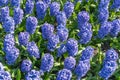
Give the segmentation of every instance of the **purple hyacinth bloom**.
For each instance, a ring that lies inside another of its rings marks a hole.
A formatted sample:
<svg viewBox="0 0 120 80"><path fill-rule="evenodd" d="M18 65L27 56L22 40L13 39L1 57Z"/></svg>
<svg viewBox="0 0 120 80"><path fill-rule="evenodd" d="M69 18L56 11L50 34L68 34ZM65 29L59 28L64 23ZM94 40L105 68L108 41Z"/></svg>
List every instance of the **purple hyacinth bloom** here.
<svg viewBox="0 0 120 80"><path fill-rule="evenodd" d="M76 64L76 62L75 58L70 56L71 57L67 57L64 61L64 68L71 70L73 70Z"/></svg>
<svg viewBox="0 0 120 80"><path fill-rule="evenodd" d="M20 32L19 37L18 35L18 39L21 46L22 45L26 46L28 44L30 35L29 34L28 32Z"/></svg>
<svg viewBox="0 0 120 80"><path fill-rule="evenodd" d="M0 80L12 80L10 73L7 71L0 71Z"/></svg>
<svg viewBox="0 0 120 80"><path fill-rule="evenodd" d="M120 19L116 19L114 20L113 20L111 24L112 24L112 28L110 32L110 35L114 37L116 37L120 31Z"/></svg>
<svg viewBox="0 0 120 80"><path fill-rule="evenodd" d="M54 26L50 24L46 23L45 22L42 26L41 31L42 29L42 37L45 39L49 39L53 34L54 30Z"/></svg>
<svg viewBox="0 0 120 80"><path fill-rule="evenodd" d="M54 58L51 54L48 53L44 54L44 55L41 60L41 64L40 69L41 70L44 72L49 72L52 68L54 64Z"/></svg>
<svg viewBox="0 0 120 80"><path fill-rule="evenodd" d="M60 12L56 15L56 19L59 26L61 24L65 26L66 24L67 19L65 13L66 12Z"/></svg>
<svg viewBox="0 0 120 80"><path fill-rule="evenodd" d="M60 9L60 4L57 2L52 2L50 5L50 15L52 16L56 16Z"/></svg>
<svg viewBox="0 0 120 80"><path fill-rule="evenodd" d="M92 31L92 25L90 23L86 22L86 23L78 25L79 30L85 30L86 29Z"/></svg>
<svg viewBox="0 0 120 80"><path fill-rule="evenodd" d="M2 7L0 11L1 17L1 22L4 22L7 17L9 17L9 7L7 5L6 7Z"/></svg>
<svg viewBox="0 0 120 80"><path fill-rule="evenodd" d="M62 42L67 40L68 36L69 32L68 34L68 29L61 24L62 25L58 25L57 28L57 34L59 37L60 41L62 41Z"/></svg>
<svg viewBox="0 0 120 80"><path fill-rule="evenodd" d="M15 25L20 24L22 21L24 13L22 9L18 8L15 8L14 11L13 20L14 18Z"/></svg>
<svg viewBox="0 0 120 80"><path fill-rule="evenodd" d="M56 48L58 43L59 43L59 36L54 34L49 38L48 42L47 47L48 50L53 52Z"/></svg>
<svg viewBox="0 0 120 80"><path fill-rule="evenodd" d="M43 2L49 5L51 2L51 0L43 0Z"/></svg>
<svg viewBox="0 0 120 80"><path fill-rule="evenodd" d="M105 63L106 64L102 66L104 67L100 70L99 75L101 77L105 79L105 80L109 80L108 79L115 71L117 67L117 63L114 61L108 61Z"/></svg>
<svg viewBox="0 0 120 80"><path fill-rule="evenodd" d="M65 13L67 18L69 18L72 14L74 10L74 4L71 2L67 1L64 6L64 11Z"/></svg>
<svg viewBox="0 0 120 80"><path fill-rule="evenodd" d="M85 11L80 11L82 12L79 12L77 17L78 23L78 25L82 26L84 23L88 22L90 17L89 18L89 13Z"/></svg>
<svg viewBox="0 0 120 80"><path fill-rule="evenodd" d="M83 61L79 61L78 65L76 66L75 71L74 71L78 78L78 80L80 80L81 77L85 76L88 71L90 68L90 64L89 60L85 60Z"/></svg>
<svg viewBox="0 0 120 80"><path fill-rule="evenodd" d="M78 35L80 38L79 42L82 44L86 44L91 40L92 36L92 31L90 30L85 29L81 30L78 34Z"/></svg>
<svg viewBox="0 0 120 80"><path fill-rule="evenodd" d="M26 30L29 34L33 34L35 32L38 22L36 18L37 17L33 17L31 16L27 18L26 23Z"/></svg>
<svg viewBox="0 0 120 80"><path fill-rule="evenodd" d="M63 54L67 51L66 46L65 44L61 44L59 48L57 50L57 57L63 56L61 55Z"/></svg>
<svg viewBox="0 0 120 80"><path fill-rule="evenodd" d="M99 4L99 8L108 8L110 1L111 0L101 0Z"/></svg>
<svg viewBox="0 0 120 80"><path fill-rule="evenodd" d="M68 39L68 40L66 44L67 51L70 57L71 56L75 56L78 52L78 44L77 40L76 40L72 38Z"/></svg>
<svg viewBox="0 0 120 80"><path fill-rule="evenodd" d="M7 17L3 23L3 25L2 25L5 31L5 32L10 33L14 33L15 28L15 24L13 18L11 17Z"/></svg>
<svg viewBox="0 0 120 80"><path fill-rule="evenodd" d="M109 16L109 12L108 9L104 8L106 9L102 8L97 11L99 12L98 19L101 24L102 24L106 22L107 22Z"/></svg>
<svg viewBox="0 0 120 80"><path fill-rule="evenodd" d="M80 60L83 60L81 61L86 60L90 60L90 58L92 58L94 54L94 48L93 48L90 46L86 47L82 52L82 54Z"/></svg>
<svg viewBox="0 0 120 80"><path fill-rule="evenodd" d="M4 71L4 67L0 61L0 71Z"/></svg>
<svg viewBox="0 0 120 80"><path fill-rule="evenodd" d="M23 60L21 66L21 71L23 72L27 72L31 70L32 66L32 62L31 61L26 59L27 60Z"/></svg>
<svg viewBox="0 0 120 80"><path fill-rule="evenodd" d="M66 69L63 69L58 72L56 80L71 80L72 76L72 72L70 70Z"/></svg>
<svg viewBox="0 0 120 80"><path fill-rule="evenodd" d="M32 70L28 72L25 76L25 80L41 80L40 77L40 72L35 70Z"/></svg>
<svg viewBox="0 0 120 80"><path fill-rule="evenodd" d="M33 11L34 6L34 2L32 1L27 1L25 5L25 13L27 14L31 14Z"/></svg>
<svg viewBox="0 0 120 80"><path fill-rule="evenodd" d="M117 9L115 10L120 9L120 0L114 0L112 5L111 8L113 9Z"/></svg>
<svg viewBox="0 0 120 80"><path fill-rule="evenodd" d="M111 27L111 22L107 22L103 24L102 24L98 32L98 37L102 39L107 35L108 35L111 30L112 26Z"/></svg>
<svg viewBox="0 0 120 80"><path fill-rule="evenodd" d="M40 58L40 53L38 48L35 42L31 41L33 42L29 42L27 46L27 51L29 52L30 56L32 56L36 58Z"/></svg>
<svg viewBox="0 0 120 80"><path fill-rule="evenodd" d="M17 48L13 47L10 51L6 53L5 57L7 61L8 65L13 65L17 59L19 55L19 50Z"/></svg>
<svg viewBox="0 0 120 80"><path fill-rule="evenodd" d="M14 36L11 34L6 34L4 40L3 44L4 46L5 47L10 45L14 46L15 44Z"/></svg>
<svg viewBox="0 0 120 80"><path fill-rule="evenodd" d="M118 58L118 54L114 49L110 49L106 52L105 57L105 61L116 61Z"/></svg>
<svg viewBox="0 0 120 80"><path fill-rule="evenodd" d="M3 6L7 5L9 0L0 0L0 7Z"/></svg>
<svg viewBox="0 0 120 80"><path fill-rule="evenodd" d="M47 6L43 1L39 1L36 3L36 7L37 17L39 19L44 19L44 18L46 14Z"/></svg>
<svg viewBox="0 0 120 80"><path fill-rule="evenodd" d="M10 2L12 7L20 7L20 4L21 0L11 0L11 2Z"/></svg>

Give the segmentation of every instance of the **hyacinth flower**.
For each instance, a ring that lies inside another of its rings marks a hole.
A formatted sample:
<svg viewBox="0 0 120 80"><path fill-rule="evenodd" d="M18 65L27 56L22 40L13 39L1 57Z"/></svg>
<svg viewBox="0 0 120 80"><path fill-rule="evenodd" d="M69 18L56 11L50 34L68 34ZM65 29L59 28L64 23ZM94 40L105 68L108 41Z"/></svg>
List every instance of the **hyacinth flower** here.
<svg viewBox="0 0 120 80"><path fill-rule="evenodd" d="M43 39L49 39L53 34L54 30L54 26L50 24L46 23L45 22L42 26L41 31L42 29L42 35Z"/></svg>
<svg viewBox="0 0 120 80"><path fill-rule="evenodd" d="M5 57L8 64L9 65L13 65L17 59L19 55L19 49L18 49L14 47L13 47L10 51L6 53Z"/></svg>
<svg viewBox="0 0 120 80"><path fill-rule="evenodd" d="M0 71L4 71L4 67L0 61Z"/></svg>
<svg viewBox="0 0 120 80"><path fill-rule="evenodd" d="M58 72L56 80L71 80L72 76L72 72L70 70L66 69L63 69Z"/></svg>
<svg viewBox="0 0 120 80"><path fill-rule="evenodd" d="M62 25L58 25L57 28L57 34L59 37L60 41L62 41L62 42L67 40L69 33L68 29L61 24Z"/></svg>
<svg viewBox="0 0 120 80"><path fill-rule="evenodd" d="M4 22L7 17L9 17L9 7L7 5L6 7L2 7L0 11L1 17L1 22Z"/></svg>
<svg viewBox="0 0 120 80"><path fill-rule="evenodd" d="M112 24L112 28L110 32L110 35L114 37L116 37L120 31L120 19L116 19L114 20L113 20L111 24Z"/></svg>
<svg viewBox="0 0 120 80"><path fill-rule="evenodd" d="M113 3L111 7L112 9L116 9L116 11L119 11L120 7L120 0L113 0Z"/></svg>
<svg viewBox="0 0 120 80"><path fill-rule="evenodd" d="M43 2L49 5L51 2L51 0L43 0Z"/></svg>
<svg viewBox="0 0 120 80"><path fill-rule="evenodd" d="M10 3L12 7L20 7L21 0L11 0Z"/></svg>
<svg viewBox="0 0 120 80"><path fill-rule="evenodd" d="M39 49L34 41L30 42L29 42L27 46L27 51L29 52L30 56L32 56L36 58L40 58L40 54Z"/></svg>
<svg viewBox="0 0 120 80"><path fill-rule="evenodd" d="M36 18L37 17L33 17L31 16L27 18L26 23L26 30L29 34L33 34L35 32L38 22Z"/></svg>
<svg viewBox="0 0 120 80"><path fill-rule="evenodd" d="M45 72L49 72L52 68L54 64L54 58L51 54L47 53L45 53L41 60L41 62L40 71L44 73Z"/></svg>
<svg viewBox="0 0 120 80"><path fill-rule="evenodd" d="M14 33L15 27L15 23L12 17L7 17L3 23L2 27L4 28L5 32L10 33Z"/></svg>
<svg viewBox="0 0 120 80"><path fill-rule="evenodd" d="M78 35L80 38L79 42L82 44L86 44L91 40L92 36L92 31L87 29L85 29L81 30L78 34Z"/></svg>
<svg viewBox="0 0 120 80"><path fill-rule="evenodd" d="M61 44L59 48L57 50L57 57L61 57L63 53L64 54L66 51L67 53L66 45L65 44Z"/></svg>
<svg viewBox="0 0 120 80"><path fill-rule="evenodd" d="M87 22L88 22L90 17L89 18L89 13L85 11L82 11L78 13L77 17L78 25L81 26Z"/></svg>
<svg viewBox="0 0 120 80"><path fill-rule="evenodd" d="M50 5L50 15L52 16L56 16L60 10L60 4L57 2L52 2Z"/></svg>
<svg viewBox="0 0 120 80"><path fill-rule="evenodd" d="M106 61L105 64L104 64L102 69L100 70L99 75L101 77L105 79L105 80L109 80L108 79L115 71L117 67L117 65L116 61Z"/></svg>
<svg viewBox="0 0 120 80"><path fill-rule="evenodd" d="M61 24L65 26L66 24L67 19L65 13L66 12L60 12L56 15L56 19L59 26Z"/></svg>
<svg viewBox="0 0 120 80"><path fill-rule="evenodd" d="M98 37L102 39L107 35L110 33L112 26L111 27L111 22L107 22L103 24L102 24L98 32Z"/></svg>
<svg viewBox="0 0 120 80"><path fill-rule="evenodd" d="M23 60L21 66L21 71L24 72L29 72L31 70L32 66L32 62L31 61L26 59L27 60Z"/></svg>
<svg viewBox="0 0 120 80"><path fill-rule="evenodd" d="M77 76L78 79L76 80L79 80L86 75L90 68L90 64L89 60L85 60L83 61L79 61L79 62L74 71L74 72Z"/></svg>
<svg viewBox="0 0 120 80"><path fill-rule="evenodd" d="M73 70L75 68L76 62L75 58L71 56L69 57L67 57L64 61L64 68L66 69Z"/></svg>
<svg viewBox="0 0 120 80"><path fill-rule="evenodd" d="M54 34L49 38L47 45L47 49L52 52L56 49L57 45L59 42L59 36Z"/></svg>
<svg viewBox="0 0 120 80"><path fill-rule="evenodd" d="M25 5L25 13L27 14L31 14L33 11L34 6L34 2L30 0L31 1L27 1Z"/></svg>
<svg viewBox="0 0 120 80"><path fill-rule="evenodd" d="M9 0L0 0L0 7L3 6L7 5Z"/></svg>
<svg viewBox="0 0 120 80"><path fill-rule="evenodd" d="M82 52L82 54L80 58L81 61L85 60L89 60L93 57L94 53L94 48L93 48L90 46L86 47Z"/></svg>
<svg viewBox="0 0 120 80"><path fill-rule="evenodd" d="M25 80L41 80L40 76L40 72L35 70L32 70L28 72L25 76Z"/></svg>
<svg viewBox="0 0 120 80"><path fill-rule="evenodd" d="M106 50L108 51L106 52L104 61L117 61L118 57L118 53L113 49L108 49L110 50Z"/></svg>
<svg viewBox="0 0 120 80"><path fill-rule="evenodd" d="M28 44L30 35L29 34L28 32L20 32L20 35L19 33L18 38L20 45L22 45L26 46Z"/></svg>
<svg viewBox="0 0 120 80"><path fill-rule="evenodd" d="M3 80L12 80L10 73L7 71L0 71L0 79Z"/></svg>
<svg viewBox="0 0 120 80"><path fill-rule="evenodd" d="M44 18L46 14L47 7L45 3L42 1L38 1L36 4L36 8L37 18L40 19L44 19Z"/></svg>
<svg viewBox="0 0 120 80"><path fill-rule="evenodd" d="M13 17L15 24L16 25L21 23L23 18L24 13L22 9L18 8L14 8L14 13Z"/></svg>
<svg viewBox="0 0 120 80"><path fill-rule="evenodd" d="M100 0L99 7L100 8L108 8L110 1L111 0Z"/></svg>
<svg viewBox="0 0 120 80"><path fill-rule="evenodd" d="M77 40L76 40L72 38L68 39L68 41L66 43L66 48L69 55L70 56L75 56L78 52L78 44Z"/></svg>
<svg viewBox="0 0 120 80"><path fill-rule="evenodd" d="M103 23L107 22L109 16L109 12L108 9L100 8L102 9L98 9L99 14L98 15L98 19L101 24L105 24Z"/></svg>
<svg viewBox="0 0 120 80"><path fill-rule="evenodd" d="M69 18L72 14L74 10L74 4L71 2L67 1L64 6L64 11L65 13L67 18Z"/></svg>

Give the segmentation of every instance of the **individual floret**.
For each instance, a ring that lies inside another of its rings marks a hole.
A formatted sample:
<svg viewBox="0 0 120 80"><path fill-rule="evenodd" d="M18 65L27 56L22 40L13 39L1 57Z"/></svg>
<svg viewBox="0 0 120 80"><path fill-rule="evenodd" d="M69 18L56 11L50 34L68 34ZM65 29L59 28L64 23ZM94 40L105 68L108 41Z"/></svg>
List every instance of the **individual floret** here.
<svg viewBox="0 0 120 80"><path fill-rule="evenodd" d="M0 61L0 71L4 71L4 67Z"/></svg>
<svg viewBox="0 0 120 80"><path fill-rule="evenodd" d="M7 5L9 0L0 0L0 7L3 6Z"/></svg>
<svg viewBox="0 0 120 80"><path fill-rule="evenodd" d="M0 71L0 79L3 80L12 80L10 73L7 71Z"/></svg>

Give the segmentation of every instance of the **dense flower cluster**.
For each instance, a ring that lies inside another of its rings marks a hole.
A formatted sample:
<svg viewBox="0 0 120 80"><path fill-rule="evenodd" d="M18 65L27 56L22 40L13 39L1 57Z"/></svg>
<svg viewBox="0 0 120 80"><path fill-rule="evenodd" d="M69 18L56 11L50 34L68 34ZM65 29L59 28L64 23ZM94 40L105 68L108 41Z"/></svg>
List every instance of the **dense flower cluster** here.
<svg viewBox="0 0 120 80"><path fill-rule="evenodd" d="M120 0L113 0L113 3L111 7L113 9L115 9L119 11L120 7Z"/></svg>
<svg viewBox="0 0 120 80"><path fill-rule="evenodd" d="M63 56L61 55L67 51L66 46L65 44L61 44L59 48L57 50L57 57Z"/></svg>
<svg viewBox="0 0 120 80"><path fill-rule="evenodd" d="M71 2L66 2L64 5L64 11L66 15L67 18L69 18L72 14L74 10L74 4Z"/></svg>
<svg viewBox="0 0 120 80"><path fill-rule="evenodd" d="M28 32L20 32L18 38L20 45L22 45L26 46L28 44L29 38L30 36Z"/></svg>
<svg viewBox="0 0 120 80"><path fill-rule="evenodd" d="M70 56L75 56L78 52L78 42L74 39L70 38L70 40L69 38L66 44L66 48L69 55Z"/></svg>
<svg viewBox="0 0 120 80"><path fill-rule="evenodd" d="M41 31L42 29L42 35L43 39L49 39L53 34L54 30L54 26L50 24L46 23L45 22L42 26Z"/></svg>
<svg viewBox="0 0 120 80"><path fill-rule="evenodd" d="M72 74L70 70L66 69L63 69L58 72L56 80L71 80L72 76Z"/></svg>
<svg viewBox="0 0 120 80"><path fill-rule="evenodd" d="M60 4L57 2L52 2L50 5L50 15L52 16L56 16L60 9Z"/></svg>
<svg viewBox="0 0 120 80"><path fill-rule="evenodd" d="M0 0L0 7L3 6L7 5L9 0Z"/></svg>
<svg viewBox="0 0 120 80"><path fill-rule="evenodd" d="M36 7L37 17L39 19L44 19L44 18L46 14L47 6L43 1L39 1L36 3Z"/></svg>
<svg viewBox="0 0 120 80"><path fill-rule="evenodd" d="M106 53L103 65L103 68L100 70L99 75L101 77L107 80L115 71L117 67L117 62L116 62L118 58L118 53L113 49L109 49Z"/></svg>
<svg viewBox="0 0 120 80"><path fill-rule="evenodd" d="M33 41L31 42L29 42L27 46L27 51L29 52L30 56L32 56L36 58L40 58L40 53L38 48L35 42Z"/></svg>
<svg viewBox="0 0 120 80"><path fill-rule="evenodd" d="M11 2L10 2L12 7L20 7L20 4L21 0L11 0Z"/></svg>
<svg viewBox="0 0 120 80"><path fill-rule="evenodd" d="M34 5L33 1L27 1L25 7L25 13L27 14L31 14L33 11Z"/></svg>
<svg viewBox="0 0 120 80"><path fill-rule="evenodd" d="M38 22L36 18L37 17L33 17L31 16L27 18L26 23L26 30L29 34L33 34L35 32Z"/></svg>
<svg viewBox="0 0 120 80"><path fill-rule="evenodd" d="M71 70L73 70L76 64L76 62L75 58L70 56L71 57L67 57L64 61L64 68Z"/></svg>
<svg viewBox="0 0 120 80"><path fill-rule="evenodd" d="M24 13L22 9L19 8L15 8L14 10L14 14L13 18L15 23L15 25L20 24L22 21Z"/></svg>
<svg viewBox="0 0 120 80"><path fill-rule="evenodd" d="M23 72L27 72L31 70L32 66L32 62L31 61L26 59L27 60L23 60L21 66L21 71Z"/></svg>
<svg viewBox="0 0 120 80"><path fill-rule="evenodd" d="M54 59L52 55L48 53L44 54L44 55L41 60L41 64L40 69L41 70L44 72L49 72L52 68L54 64Z"/></svg>

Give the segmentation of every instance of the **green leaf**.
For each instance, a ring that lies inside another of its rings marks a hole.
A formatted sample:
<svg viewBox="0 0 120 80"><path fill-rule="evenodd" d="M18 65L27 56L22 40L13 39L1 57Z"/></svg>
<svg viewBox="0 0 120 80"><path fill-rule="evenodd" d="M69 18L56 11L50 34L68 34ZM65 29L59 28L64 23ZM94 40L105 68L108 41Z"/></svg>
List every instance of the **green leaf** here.
<svg viewBox="0 0 120 80"><path fill-rule="evenodd" d="M17 73L16 80L21 80L21 72L19 68L17 71Z"/></svg>
<svg viewBox="0 0 120 80"><path fill-rule="evenodd" d="M80 2L77 2L76 7L75 5L75 10L78 10L80 6Z"/></svg>

